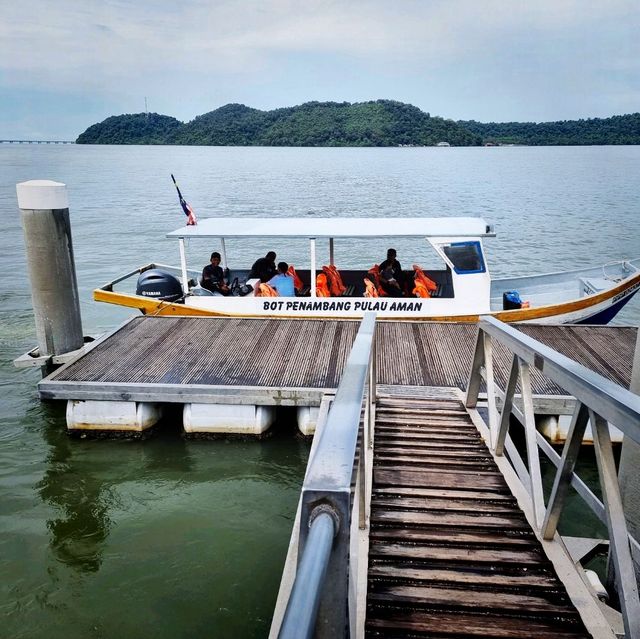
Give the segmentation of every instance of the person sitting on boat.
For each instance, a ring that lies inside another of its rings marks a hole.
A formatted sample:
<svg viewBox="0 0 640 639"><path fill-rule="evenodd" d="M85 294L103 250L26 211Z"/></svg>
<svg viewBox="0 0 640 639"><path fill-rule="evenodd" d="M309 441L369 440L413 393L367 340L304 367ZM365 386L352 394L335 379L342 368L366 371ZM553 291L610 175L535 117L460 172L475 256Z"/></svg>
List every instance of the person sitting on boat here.
<svg viewBox="0 0 640 639"><path fill-rule="evenodd" d="M382 262L379 267L380 277L380 284L389 297L401 297L404 295L403 290L404 278L402 268L399 262L396 258L397 254L395 249L389 248L387 252L387 259Z"/></svg>
<svg viewBox="0 0 640 639"><path fill-rule="evenodd" d="M294 277L288 274L289 265L285 262L279 262L277 268L278 274L269 280L268 283L271 287L275 288L279 296L295 296Z"/></svg>
<svg viewBox="0 0 640 639"><path fill-rule="evenodd" d="M224 295L230 295L230 289L224 275L224 270L220 265L221 259L220 252L212 252L210 259L210 263L204 267L202 274L201 286L206 289L212 292Z"/></svg>
<svg viewBox="0 0 640 639"><path fill-rule="evenodd" d="M249 279L255 278L259 278L261 282L268 283L270 279L274 277L277 273L275 261L276 257L276 252L270 251L265 255L267 256L258 259L253 265L249 274Z"/></svg>

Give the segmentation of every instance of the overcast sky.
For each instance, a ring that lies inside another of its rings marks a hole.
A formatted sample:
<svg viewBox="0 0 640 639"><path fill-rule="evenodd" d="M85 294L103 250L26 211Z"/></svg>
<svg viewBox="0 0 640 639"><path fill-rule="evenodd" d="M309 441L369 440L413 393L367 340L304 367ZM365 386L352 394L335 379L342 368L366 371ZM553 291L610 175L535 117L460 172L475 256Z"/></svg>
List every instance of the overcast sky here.
<svg viewBox="0 0 640 639"><path fill-rule="evenodd" d="M296 105L310 100L355 102L385 98L411 103L436 116L485 121L538 121L600 117L640 111L640 2L636 0L303 0L215 1L211 0L0 0L0 138L73 139L89 126L113 114L144 112L146 96L150 110L186 121L228 103L238 102L262 109Z"/></svg>

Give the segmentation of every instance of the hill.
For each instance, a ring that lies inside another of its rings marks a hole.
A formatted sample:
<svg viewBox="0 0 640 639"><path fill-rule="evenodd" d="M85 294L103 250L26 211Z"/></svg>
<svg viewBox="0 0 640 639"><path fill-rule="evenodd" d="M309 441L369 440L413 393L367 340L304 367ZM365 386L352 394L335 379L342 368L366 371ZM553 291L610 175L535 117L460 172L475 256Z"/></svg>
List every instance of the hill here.
<svg viewBox="0 0 640 639"><path fill-rule="evenodd" d="M459 121L458 124L481 137L484 143L533 145L610 145L640 144L640 113L603 118L598 118L538 123L482 123L474 121Z"/></svg>
<svg viewBox="0 0 640 639"><path fill-rule="evenodd" d="M102 122L91 126L77 138L76 143L81 144L165 144L168 136L174 131L182 126L181 122L172 117L153 113L149 114L140 113L117 116L111 116Z"/></svg>
<svg viewBox="0 0 640 639"><path fill-rule="evenodd" d="M172 117L156 114L128 114L111 117L89 128L76 139L78 144L158 144L236 146L432 146L444 141L453 146L475 146L483 144L562 145L640 144L640 113L594 119L540 123L483 123L475 121L454 121L432 116L409 104L386 100L359 103L311 102L293 107L264 111L237 104L229 104L184 123Z"/></svg>
<svg viewBox="0 0 640 639"><path fill-rule="evenodd" d="M76 140L83 144L168 144L191 145L288 146L367 146L434 145L444 140L453 146L480 145L480 137L451 120L431 116L412 105L386 100L359 103L311 102L299 106L266 111L255 109L239 104L229 104L183 124L172 118L155 114L135 114L114 116L90 127Z"/></svg>

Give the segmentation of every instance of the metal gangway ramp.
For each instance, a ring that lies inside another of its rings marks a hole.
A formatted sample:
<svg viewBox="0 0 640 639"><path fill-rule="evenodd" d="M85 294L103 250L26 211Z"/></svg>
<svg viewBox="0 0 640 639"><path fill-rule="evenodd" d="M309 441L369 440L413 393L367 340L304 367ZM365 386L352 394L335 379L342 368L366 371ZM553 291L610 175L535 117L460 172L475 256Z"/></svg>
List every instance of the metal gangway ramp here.
<svg viewBox="0 0 640 639"><path fill-rule="evenodd" d="M640 561L640 546L627 530L608 427L614 425L635 442L640 444L640 397L621 387L515 329L489 317L481 319L466 394L456 388L377 386L374 315L369 315L362 321L333 403L325 405L326 419L320 419L310 454L296 521L269 637L550 637L640 638L640 605L632 558ZM558 529L570 486L608 528L609 562L619 601L618 611L602 603ZM576 398L576 407L563 451L559 455L535 429L531 383L531 371L535 368ZM574 471L587 422L592 426L602 500L594 494ZM503 389L494 382L493 348L497 339L513 355L511 371ZM552 489L544 493L540 468L542 456L556 468ZM477 404L484 386L487 404L478 413ZM514 444L515 423L519 423L521 445Z"/></svg>
<svg viewBox="0 0 640 639"><path fill-rule="evenodd" d="M490 453L461 398L453 391L450 398L434 397L378 395L375 425L375 445L371 504L366 629L371 636L433 635L438 636L496 636L549 638L588 636L582 621Z"/></svg>

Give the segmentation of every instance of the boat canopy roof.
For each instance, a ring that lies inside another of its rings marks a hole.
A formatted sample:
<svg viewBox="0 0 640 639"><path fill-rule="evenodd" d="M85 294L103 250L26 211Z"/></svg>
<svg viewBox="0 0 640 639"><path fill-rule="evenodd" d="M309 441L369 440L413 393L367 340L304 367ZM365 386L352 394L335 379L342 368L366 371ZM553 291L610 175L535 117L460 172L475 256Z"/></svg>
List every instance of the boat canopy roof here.
<svg viewBox="0 0 640 639"><path fill-rule="evenodd" d="M371 218L337 218L299 217L294 218L278 217L269 218L245 217L239 218L219 217L202 219L194 226L184 226L167 234L167 237L187 238L192 237L302 237L307 238L372 237L469 237L494 236L493 230L483 218L476 217L398 218L381 217Z"/></svg>

